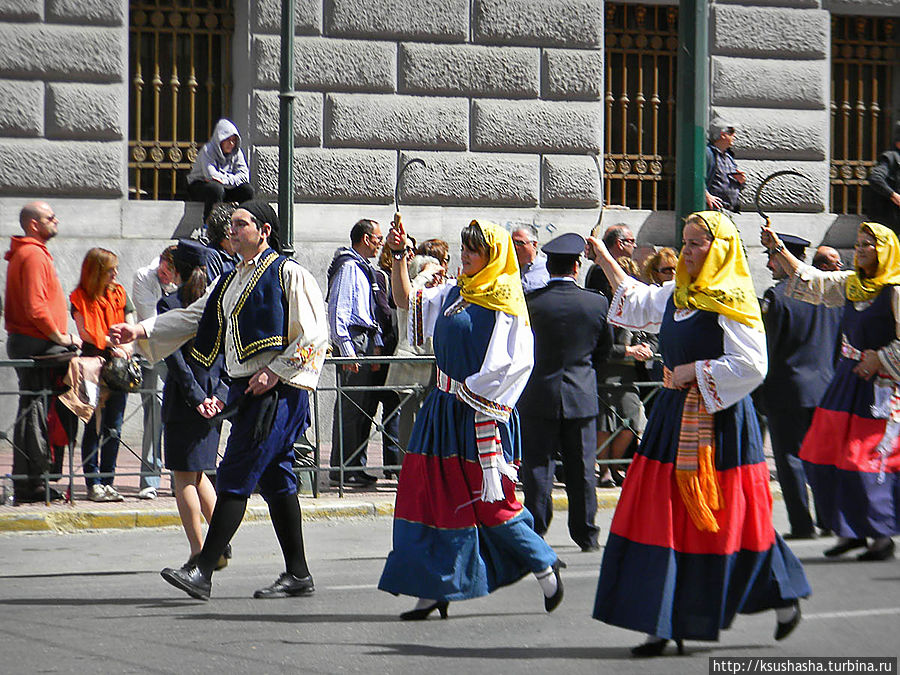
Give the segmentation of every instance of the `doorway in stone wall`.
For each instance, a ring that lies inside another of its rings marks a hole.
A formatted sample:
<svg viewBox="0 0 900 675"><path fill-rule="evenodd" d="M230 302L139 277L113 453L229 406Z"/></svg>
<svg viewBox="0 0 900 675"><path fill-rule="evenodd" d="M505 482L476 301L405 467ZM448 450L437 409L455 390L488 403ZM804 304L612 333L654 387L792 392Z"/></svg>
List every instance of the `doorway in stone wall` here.
<svg viewBox="0 0 900 675"><path fill-rule="evenodd" d="M876 162L879 154L890 146L894 107L900 104L895 93L897 80L900 76L900 21L894 18L846 16L832 16L831 117L830 212L842 214L860 214L863 210L863 194L869 172Z"/></svg>
<svg viewBox="0 0 900 675"><path fill-rule="evenodd" d="M231 0L146 0L129 3L129 154L128 169L130 198L160 200L186 199L186 176L200 148L205 143L218 119L229 114L232 84L231 63L231 42L234 26L234 14Z"/></svg>

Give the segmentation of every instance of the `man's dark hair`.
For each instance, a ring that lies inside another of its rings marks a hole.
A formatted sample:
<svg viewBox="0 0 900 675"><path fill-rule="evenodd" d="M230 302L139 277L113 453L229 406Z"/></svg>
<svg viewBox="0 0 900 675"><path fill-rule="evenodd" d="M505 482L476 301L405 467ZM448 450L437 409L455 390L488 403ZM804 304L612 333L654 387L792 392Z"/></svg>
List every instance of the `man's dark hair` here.
<svg viewBox="0 0 900 675"><path fill-rule="evenodd" d="M490 256L490 250L486 239L477 221L473 221L461 231L461 241L464 247L485 256Z"/></svg>
<svg viewBox="0 0 900 675"><path fill-rule="evenodd" d="M362 241L363 237L366 235L370 235L374 232L374 228L377 223L373 220L369 219L361 219L355 224L351 230L350 236L351 244L355 245Z"/></svg>
<svg viewBox="0 0 900 675"><path fill-rule="evenodd" d="M211 210L206 222L209 245L215 248L220 248L221 241L227 238L231 224L231 217L238 205L236 202L219 202L214 205Z"/></svg>
<svg viewBox="0 0 900 675"><path fill-rule="evenodd" d="M616 244L619 240L627 238L626 234L630 231L627 225L623 224L611 225L604 234L602 240L604 244L609 248Z"/></svg>
<svg viewBox="0 0 900 675"><path fill-rule="evenodd" d="M420 244L417 249L417 254L431 256L443 264L449 253L449 244L445 241L438 239L429 239Z"/></svg>
<svg viewBox="0 0 900 675"><path fill-rule="evenodd" d="M572 255L547 255L546 267L548 272L551 276L558 276L569 275L574 271L573 267L579 260L580 256Z"/></svg>

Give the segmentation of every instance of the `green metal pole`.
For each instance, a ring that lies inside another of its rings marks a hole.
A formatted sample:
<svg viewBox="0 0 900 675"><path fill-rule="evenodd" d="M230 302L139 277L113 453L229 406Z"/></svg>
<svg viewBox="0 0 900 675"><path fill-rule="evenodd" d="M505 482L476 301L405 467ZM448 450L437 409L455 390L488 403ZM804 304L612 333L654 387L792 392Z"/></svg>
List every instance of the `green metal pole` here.
<svg viewBox="0 0 900 675"><path fill-rule="evenodd" d="M278 209L282 232L282 243L284 255L292 257L294 253L293 236L293 119L295 92L294 87L294 52L293 48L294 28L294 10L295 0L282 0L281 35L280 104L279 133L279 182Z"/></svg>
<svg viewBox="0 0 900 675"><path fill-rule="evenodd" d="M709 76L708 53L709 0L679 0L679 47L677 67L676 123L677 128L675 174L676 201L675 206L677 218L676 233L677 241L681 241L681 219L692 212L705 209L705 164L706 122L709 105Z"/></svg>

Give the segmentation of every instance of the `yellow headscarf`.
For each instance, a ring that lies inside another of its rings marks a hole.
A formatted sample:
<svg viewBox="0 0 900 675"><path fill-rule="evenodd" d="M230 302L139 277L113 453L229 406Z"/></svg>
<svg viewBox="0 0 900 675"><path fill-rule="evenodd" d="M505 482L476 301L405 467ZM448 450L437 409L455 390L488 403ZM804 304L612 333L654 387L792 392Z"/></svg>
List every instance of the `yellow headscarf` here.
<svg viewBox="0 0 900 675"><path fill-rule="evenodd" d="M736 227L731 219L723 213L714 211L704 211L691 214L698 216L707 224L713 239L709 252L696 279L692 282L682 256L679 257L676 269L674 304L679 309L699 309L721 314L760 331L764 331L758 302L741 241Z"/></svg>
<svg viewBox="0 0 900 675"><path fill-rule="evenodd" d="M528 315L520 278L519 268L509 233L498 225L487 221L473 220L471 224L478 226L484 235L489 251L489 259L487 265L473 276L461 275L458 280L462 298L471 303L490 309L521 317L528 321Z"/></svg>
<svg viewBox="0 0 900 675"><path fill-rule="evenodd" d="M853 302L864 301L874 298L885 285L900 285L900 244L896 235L891 229L874 222L865 222L860 225L859 232L865 231L875 238L878 264L875 276L871 278L860 277L858 265L854 274L847 279L846 288L846 294L848 299Z"/></svg>

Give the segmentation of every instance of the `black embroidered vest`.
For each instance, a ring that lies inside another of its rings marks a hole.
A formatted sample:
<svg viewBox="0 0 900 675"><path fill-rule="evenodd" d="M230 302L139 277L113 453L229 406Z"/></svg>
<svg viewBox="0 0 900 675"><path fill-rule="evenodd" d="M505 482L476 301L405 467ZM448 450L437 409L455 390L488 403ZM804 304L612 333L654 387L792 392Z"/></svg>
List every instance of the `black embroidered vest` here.
<svg viewBox="0 0 900 675"><path fill-rule="evenodd" d="M214 363L218 354L223 352L227 321L231 328L231 335L239 362L244 362L263 351L275 350L282 351L288 344L288 303L282 280L282 267L290 259L279 255L271 248L264 251L230 315L225 317L221 299L238 274L236 269L222 276L210 295L200 321L190 356L207 369Z"/></svg>

